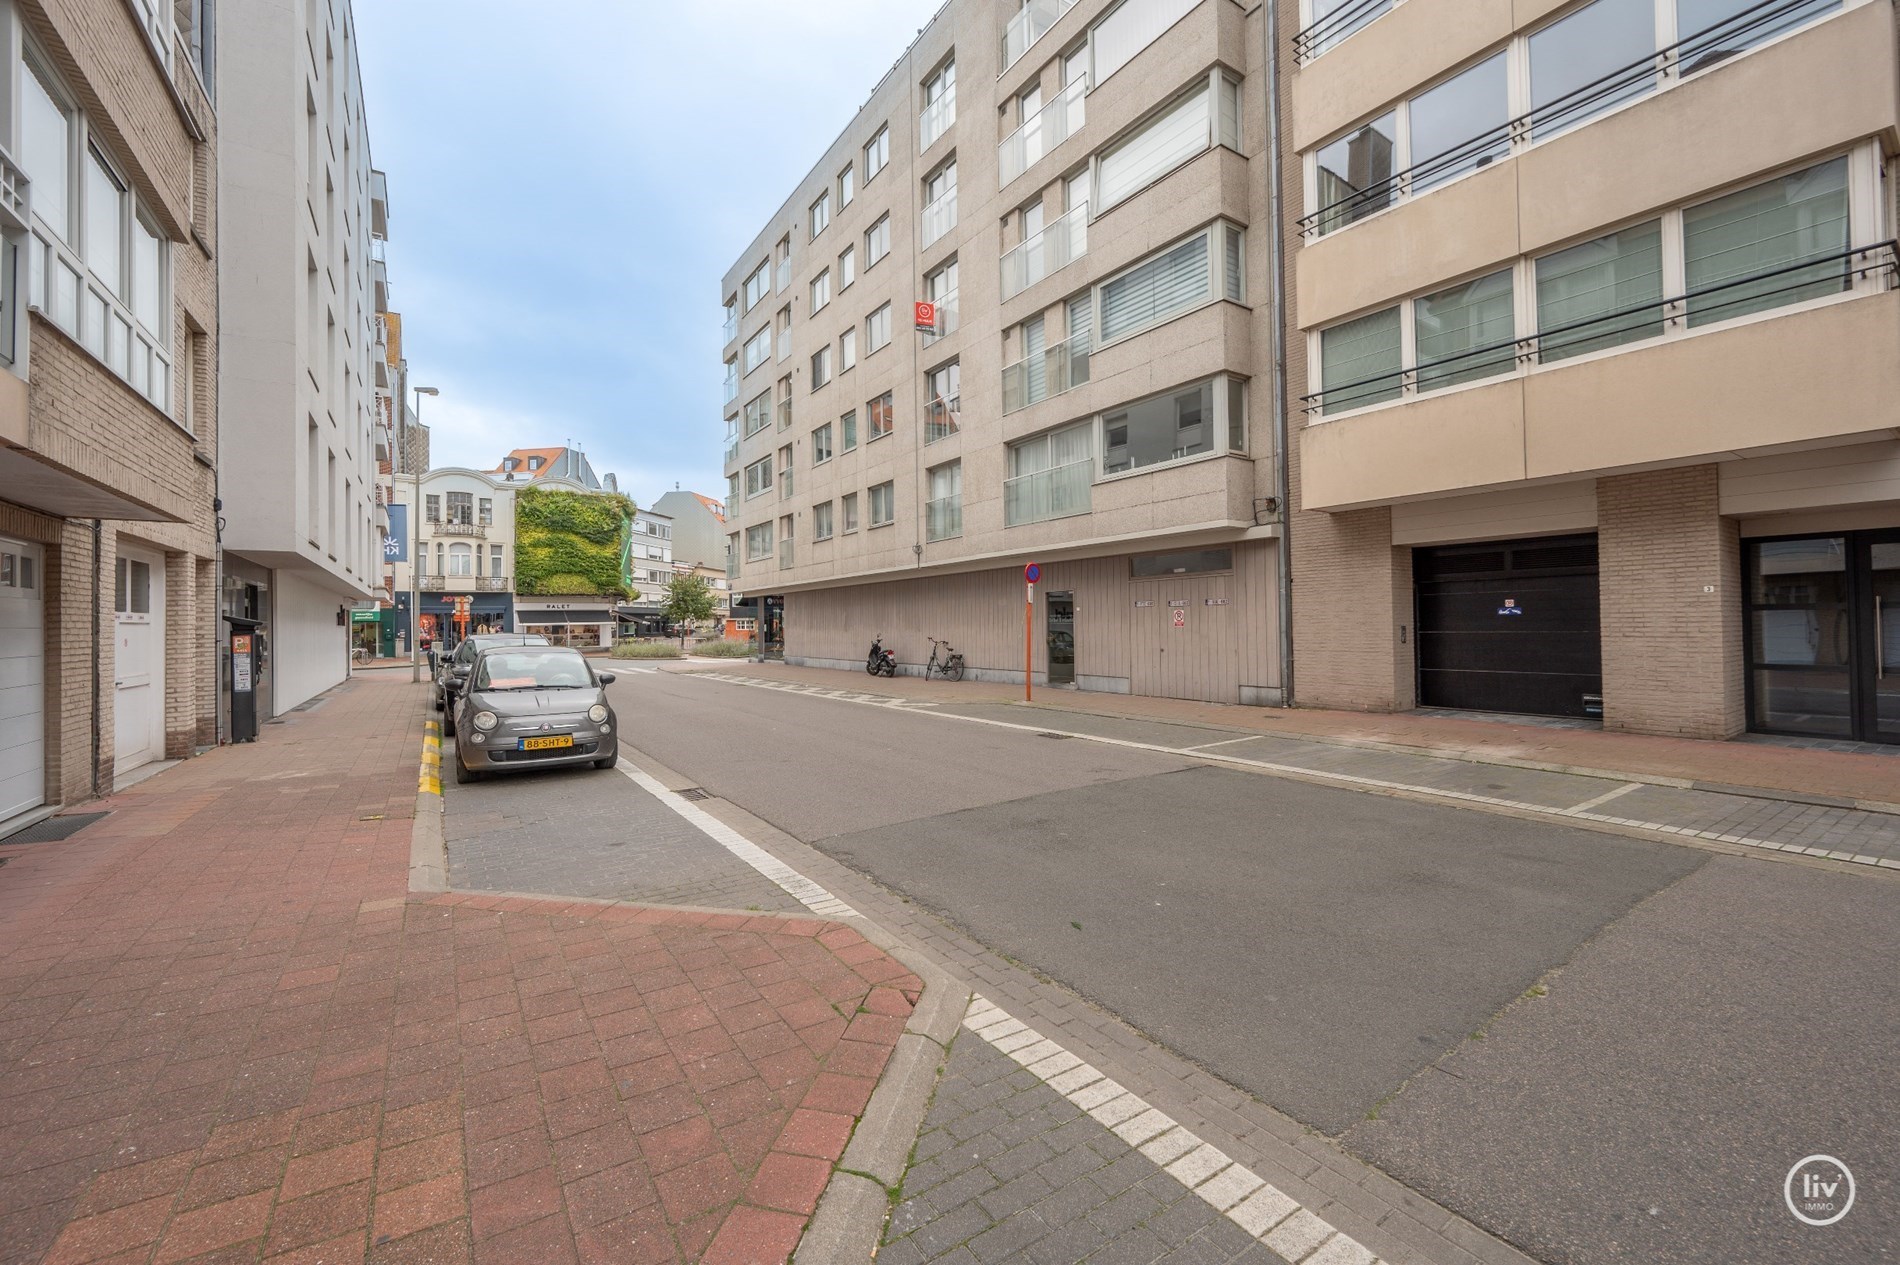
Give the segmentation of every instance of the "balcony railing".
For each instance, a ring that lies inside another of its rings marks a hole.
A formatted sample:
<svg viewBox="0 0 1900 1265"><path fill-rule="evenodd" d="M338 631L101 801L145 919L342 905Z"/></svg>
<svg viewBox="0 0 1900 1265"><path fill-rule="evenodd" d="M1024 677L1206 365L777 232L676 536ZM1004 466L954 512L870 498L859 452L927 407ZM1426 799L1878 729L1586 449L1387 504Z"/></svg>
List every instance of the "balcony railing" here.
<svg viewBox="0 0 1900 1265"><path fill-rule="evenodd" d="M778 481L781 500L789 500L794 494L794 471L789 467L781 470Z"/></svg>
<svg viewBox="0 0 1900 1265"><path fill-rule="evenodd" d="M778 403L777 408L778 429L782 431L790 428L792 424L792 402L789 398Z"/></svg>
<svg viewBox="0 0 1900 1265"><path fill-rule="evenodd" d="M958 327L958 291L953 290L934 300L937 316L935 330L923 332L923 345L927 347L939 339L955 331Z"/></svg>
<svg viewBox="0 0 1900 1265"><path fill-rule="evenodd" d="M729 404L735 400L739 392L739 378L735 365L729 365L723 384L723 395L722 404Z"/></svg>
<svg viewBox="0 0 1900 1265"><path fill-rule="evenodd" d="M1006 186L1042 157L1075 133L1085 122L1085 99L1088 83L1085 75L1069 85L1001 142L998 147L999 188Z"/></svg>
<svg viewBox="0 0 1900 1265"><path fill-rule="evenodd" d="M1295 62L1304 63L1337 44L1393 7L1394 0L1335 0L1331 8L1295 37Z"/></svg>
<svg viewBox="0 0 1900 1265"><path fill-rule="evenodd" d="M739 331L739 315L736 307L727 310L723 327L723 345L729 345L737 339Z"/></svg>
<svg viewBox="0 0 1900 1265"><path fill-rule="evenodd" d="M777 544L777 564L781 569L791 567L794 563L794 547L792 539L784 539Z"/></svg>
<svg viewBox="0 0 1900 1265"><path fill-rule="evenodd" d="M1005 480L1005 526L1013 526L1087 513L1090 509L1090 491L1094 461L1092 457L1062 466Z"/></svg>
<svg viewBox="0 0 1900 1265"><path fill-rule="evenodd" d="M789 286L791 278L791 261L789 255L778 261L775 282L775 292L783 293Z"/></svg>
<svg viewBox="0 0 1900 1265"><path fill-rule="evenodd" d="M1026 357L1003 369L1003 413L1008 414L1086 383L1089 379L1092 337L1086 332Z"/></svg>
<svg viewBox="0 0 1900 1265"><path fill-rule="evenodd" d="M926 502L926 538L932 542L958 537L962 534L961 515L961 495Z"/></svg>
<svg viewBox="0 0 1900 1265"><path fill-rule="evenodd" d="M418 589L423 592L465 591L478 592L511 592L511 577L495 575L462 575L422 574L417 577Z"/></svg>
<svg viewBox="0 0 1900 1265"><path fill-rule="evenodd" d="M957 189L952 187L923 208L921 220L921 243L926 249L957 225Z"/></svg>
<svg viewBox="0 0 1900 1265"><path fill-rule="evenodd" d="M931 102L921 111L919 120L920 152L926 150L954 124L956 117L956 100L954 88Z"/></svg>
<svg viewBox="0 0 1900 1265"><path fill-rule="evenodd" d="M959 432L960 397L954 396L947 399L938 395L927 403L925 415L925 441L927 445L949 437Z"/></svg>
<svg viewBox="0 0 1900 1265"><path fill-rule="evenodd" d="M1021 10L1008 22L1001 40L1001 67L1005 71L1024 55L1073 5L1077 0L1026 0Z"/></svg>
<svg viewBox="0 0 1900 1265"><path fill-rule="evenodd" d="M1087 249L1087 204L1083 203L1006 253L1001 258L1001 287L1003 300L1011 298L1085 254Z"/></svg>
<svg viewBox="0 0 1900 1265"><path fill-rule="evenodd" d="M738 459L740 447L739 441L735 438L728 441L725 449L724 458L724 464L730 468Z"/></svg>
<svg viewBox="0 0 1900 1265"><path fill-rule="evenodd" d="M486 525L470 522L430 520L430 531L433 536L453 536L486 537Z"/></svg>

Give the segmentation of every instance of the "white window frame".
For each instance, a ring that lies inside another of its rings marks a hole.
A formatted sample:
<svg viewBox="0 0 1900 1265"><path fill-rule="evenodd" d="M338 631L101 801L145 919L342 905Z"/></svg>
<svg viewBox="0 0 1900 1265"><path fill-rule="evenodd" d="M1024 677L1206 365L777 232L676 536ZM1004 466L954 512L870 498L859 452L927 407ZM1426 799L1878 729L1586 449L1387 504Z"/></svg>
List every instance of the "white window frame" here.
<svg viewBox="0 0 1900 1265"><path fill-rule="evenodd" d="M1878 146L1867 143L1754 174L1658 212L1653 211L1599 228L1583 242L1652 222L1660 222L1664 307L1662 333L1542 363L1534 351L1537 328L1536 262L1580 243L1574 240L1442 281L1305 331L1310 387L1323 382L1323 336L1326 331L1396 306L1400 324L1400 396L1327 414L1309 405L1306 425L1320 425L1453 392L1489 386L1506 379L1557 370L1685 338L1694 338L1854 300L1884 291L1884 269L1872 269L1838 292L1690 327L1682 297L1687 288L1684 237L1684 212L1724 197L1845 157L1848 161L1848 249L1863 250L1879 245L1890 234ZM1515 336L1521 342L1514 366L1477 380L1419 389L1415 300L1506 270L1511 271Z"/></svg>
<svg viewBox="0 0 1900 1265"><path fill-rule="evenodd" d="M1222 87L1223 79L1238 89L1239 81L1216 65L1196 81L1169 95L1160 105L1090 157L1088 216L1090 223L1116 207L1132 200L1215 148L1235 148L1228 140L1238 140L1242 120L1234 117L1235 135L1231 138L1224 134L1223 123L1230 108L1244 112L1237 95L1231 104ZM1198 93L1208 94L1206 143L1164 170L1158 171L1140 185L1132 186L1111 203L1102 196L1101 169L1104 161L1129 146L1139 142L1153 127Z"/></svg>
<svg viewBox="0 0 1900 1265"><path fill-rule="evenodd" d="M811 439L812 445L812 463L814 467L826 464L834 458L835 454L833 443L833 423L827 422L813 430Z"/></svg>
<svg viewBox="0 0 1900 1265"><path fill-rule="evenodd" d="M830 359L831 344L828 343L815 350L812 354L810 364L810 391L818 391L831 381Z"/></svg>
<svg viewBox="0 0 1900 1265"><path fill-rule="evenodd" d="M745 499L749 501L770 492L773 485L773 454L769 453L745 467Z"/></svg>
<svg viewBox="0 0 1900 1265"><path fill-rule="evenodd" d="M814 240L828 227L830 220L830 193L828 189L809 207L809 239Z"/></svg>
<svg viewBox="0 0 1900 1265"><path fill-rule="evenodd" d="M867 259L865 266L867 271L891 253L890 236L890 216L888 212L871 224L865 231L865 244ZM878 245L882 245L882 251L878 250Z"/></svg>
<svg viewBox="0 0 1900 1265"><path fill-rule="evenodd" d="M892 331L892 303L888 301L868 314L865 322L866 338L866 357L873 355L891 344L893 336ZM879 341L880 325L883 338Z"/></svg>
<svg viewBox="0 0 1900 1265"><path fill-rule="evenodd" d="M1218 373L1211 376L1210 410L1207 423L1217 442L1208 450L1111 473L1105 469L1109 449L1106 428L1111 414L1152 400L1175 395L1208 382L1210 378L1196 378L1162 391L1150 392L1095 414L1091 439L1093 445L1094 483L1108 483L1150 474L1154 472L1231 456L1247 457L1250 426L1246 417L1246 399L1245 380L1231 374ZM1238 447L1232 445L1228 422L1234 392L1240 393L1243 419L1241 441Z"/></svg>
<svg viewBox="0 0 1900 1265"><path fill-rule="evenodd" d="M856 164L848 165L839 172L836 182L839 196L839 209L841 210L849 206L856 198Z"/></svg>
<svg viewBox="0 0 1900 1265"><path fill-rule="evenodd" d="M1699 71L1684 75L1675 54L1660 51L1677 45L1677 0L1654 0L1655 76L1650 89L1570 124L1550 129L1534 130L1530 121L1532 82L1529 40L1589 5L1571 6L1513 35L1505 45L1488 47L1483 53L1387 102L1300 154L1303 178L1302 235L1307 242L1345 231L1386 214L1401 205L1494 168L1537 147L1596 124L1680 86L1726 68L1852 10L1871 0L1842 0L1839 8L1821 14ZM1502 51L1506 57L1508 152L1493 161L1413 191L1410 112L1413 101ZM1392 192L1386 206L1321 233L1315 217L1319 214L1318 154L1328 146L1390 112L1394 117ZM1311 0L1302 0L1303 25Z"/></svg>
<svg viewBox="0 0 1900 1265"><path fill-rule="evenodd" d="M774 557L774 535L775 523L772 519L768 519L763 522L749 526L745 530L746 561L753 562Z"/></svg>
<svg viewBox="0 0 1900 1265"><path fill-rule="evenodd" d="M889 126L885 123L863 147L865 166L864 184L867 188L871 182L889 163Z"/></svg>
<svg viewBox="0 0 1900 1265"><path fill-rule="evenodd" d="M747 314L767 297L771 294L771 261L768 255L746 279L742 287L744 304L741 314Z"/></svg>
<svg viewBox="0 0 1900 1265"><path fill-rule="evenodd" d="M809 289L809 307L808 316L822 310L831 301L830 284L830 268L822 269L812 280Z"/></svg>
<svg viewBox="0 0 1900 1265"><path fill-rule="evenodd" d="M855 243L846 247L838 256L840 279L839 292L846 290L856 281L856 247Z"/></svg>
<svg viewBox="0 0 1900 1265"><path fill-rule="evenodd" d="M828 500L814 505L812 511L812 538L814 543L829 540L833 537L833 503Z"/></svg>
<svg viewBox="0 0 1900 1265"><path fill-rule="evenodd" d="M866 528L871 529L892 526L895 521L894 481L888 480L880 484L867 488ZM886 517L880 520L877 516L880 491L882 495Z"/></svg>
<svg viewBox="0 0 1900 1265"><path fill-rule="evenodd" d="M1245 229L1233 221L1220 217L1178 238L1096 282L1087 293L1091 313L1092 349L1098 351L1125 341L1220 302L1234 302L1245 306L1245 282L1248 259ZM1207 237L1207 297L1192 305L1167 314L1152 322L1133 327L1111 339L1104 338L1102 293L1107 286L1198 237ZM1240 236L1240 298L1231 298L1224 285L1227 232L1238 232Z"/></svg>
<svg viewBox="0 0 1900 1265"><path fill-rule="evenodd" d="M742 374L749 374L764 365L770 362L773 328L770 323L759 328L746 341L742 348Z"/></svg>
<svg viewBox="0 0 1900 1265"><path fill-rule="evenodd" d="M858 361L857 342L857 329L855 325L844 330L840 336L840 360L839 373L847 372L854 368Z"/></svg>

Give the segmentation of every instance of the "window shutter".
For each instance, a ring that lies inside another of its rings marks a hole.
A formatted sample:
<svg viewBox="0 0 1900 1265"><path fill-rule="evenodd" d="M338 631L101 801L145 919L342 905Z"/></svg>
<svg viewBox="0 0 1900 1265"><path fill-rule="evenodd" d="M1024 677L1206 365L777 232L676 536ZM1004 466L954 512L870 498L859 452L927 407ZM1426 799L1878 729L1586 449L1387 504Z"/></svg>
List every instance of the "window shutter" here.
<svg viewBox="0 0 1900 1265"><path fill-rule="evenodd" d="M1203 85L1101 160L1099 187L1100 210L1110 207L1148 185L1173 168L1209 146L1209 93Z"/></svg>
<svg viewBox="0 0 1900 1265"><path fill-rule="evenodd" d="M1208 235L1204 232L1102 286L1102 338L1104 343L1155 323L1209 297Z"/></svg>

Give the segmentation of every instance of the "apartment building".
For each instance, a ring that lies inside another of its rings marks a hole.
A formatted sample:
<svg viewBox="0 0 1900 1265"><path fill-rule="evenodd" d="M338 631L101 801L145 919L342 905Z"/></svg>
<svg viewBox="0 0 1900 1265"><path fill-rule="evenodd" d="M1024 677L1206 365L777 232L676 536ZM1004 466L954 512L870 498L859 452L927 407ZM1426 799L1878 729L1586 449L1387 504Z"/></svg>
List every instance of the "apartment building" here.
<svg viewBox="0 0 1900 1265"><path fill-rule="evenodd" d="M201 5L104 5L76 0L0 0L0 449L0 835L40 814L102 794L143 764L184 757L216 740L214 636L218 427L215 181L218 143L213 71Z"/></svg>
<svg viewBox="0 0 1900 1265"><path fill-rule="evenodd" d="M677 488L665 493L652 504L655 512L669 516L672 528L672 559L676 573L695 575L706 581L713 593L715 603L714 624L723 626L730 612L731 582L726 572L727 530L724 502L703 494L686 492Z"/></svg>
<svg viewBox="0 0 1900 1265"><path fill-rule="evenodd" d="M1424 705L1601 718L1610 730L1723 738L1748 730L1878 742L1900 742L1900 295L1895 289L1893 154L1900 139L1894 6L1865 0L1312 0L1283 8L1290 390L1297 399L1292 546L1298 702L1378 710Z"/></svg>
<svg viewBox="0 0 1900 1265"><path fill-rule="evenodd" d="M631 595L616 607L621 635L648 635L664 631L664 613L669 585L675 573L673 546L673 522L670 516L657 510L635 509L630 525L626 570Z"/></svg>
<svg viewBox="0 0 1900 1265"><path fill-rule="evenodd" d="M226 336L219 372L230 425L223 454L225 615L253 622L268 651L259 698L260 716L280 714L346 678L350 662L349 610L383 592L383 508L376 503L377 446L393 442L375 392L387 388L386 336L376 317L388 308L388 279L381 243L388 230L385 179L372 166L355 27L348 0L248 0L220 6L218 36L225 72L222 88L228 158L221 166L225 253L221 284Z"/></svg>
<svg viewBox="0 0 1900 1265"><path fill-rule="evenodd" d="M1255 316L1268 284L1254 236L1267 221L1262 9L1230 0L949 1L725 275L729 569L744 600L733 605L793 662L857 665L877 634L912 671L929 656L928 636L952 641L979 679L1022 681L1025 670L1025 563L1039 563L1028 670L1038 683L1263 705L1281 699L1276 441L1268 371L1273 321Z"/></svg>
<svg viewBox="0 0 1900 1265"><path fill-rule="evenodd" d="M450 635L458 598L467 598L470 632L483 625L502 631L514 628L515 522L515 487L482 471L449 466L417 475L401 474L393 479L394 504L404 508L392 517L409 530L391 553L393 577L393 638L398 652L406 655L413 629L410 613L412 586L417 594L423 640L433 640ZM422 513L412 517L419 494ZM413 550L416 575L410 575Z"/></svg>

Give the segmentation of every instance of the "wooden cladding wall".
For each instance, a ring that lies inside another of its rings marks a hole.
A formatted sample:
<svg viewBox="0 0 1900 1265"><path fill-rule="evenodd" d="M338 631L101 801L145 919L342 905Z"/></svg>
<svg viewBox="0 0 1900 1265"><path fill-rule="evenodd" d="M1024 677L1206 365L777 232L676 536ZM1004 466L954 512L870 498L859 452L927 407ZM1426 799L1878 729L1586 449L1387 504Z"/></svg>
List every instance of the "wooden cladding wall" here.
<svg viewBox="0 0 1900 1265"><path fill-rule="evenodd" d="M1075 596L1075 671L1082 686L1237 704L1243 687L1277 689L1276 543L1257 541L1234 545L1235 567L1230 573L1133 579L1128 555L1044 564L1034 610L1033 669L1040 680L1047 670L1047 593L1067 591ZM929 636L947 640L965 655L970 670L1021 675L1023 651L1024 589L1020 569L1014 568L794 593L786 597L786 653L791 660L860 662L875 635L905 664L923 664L930 655ZM1173 625L1175 611L1181 612L1182 628Z"/></svg>

